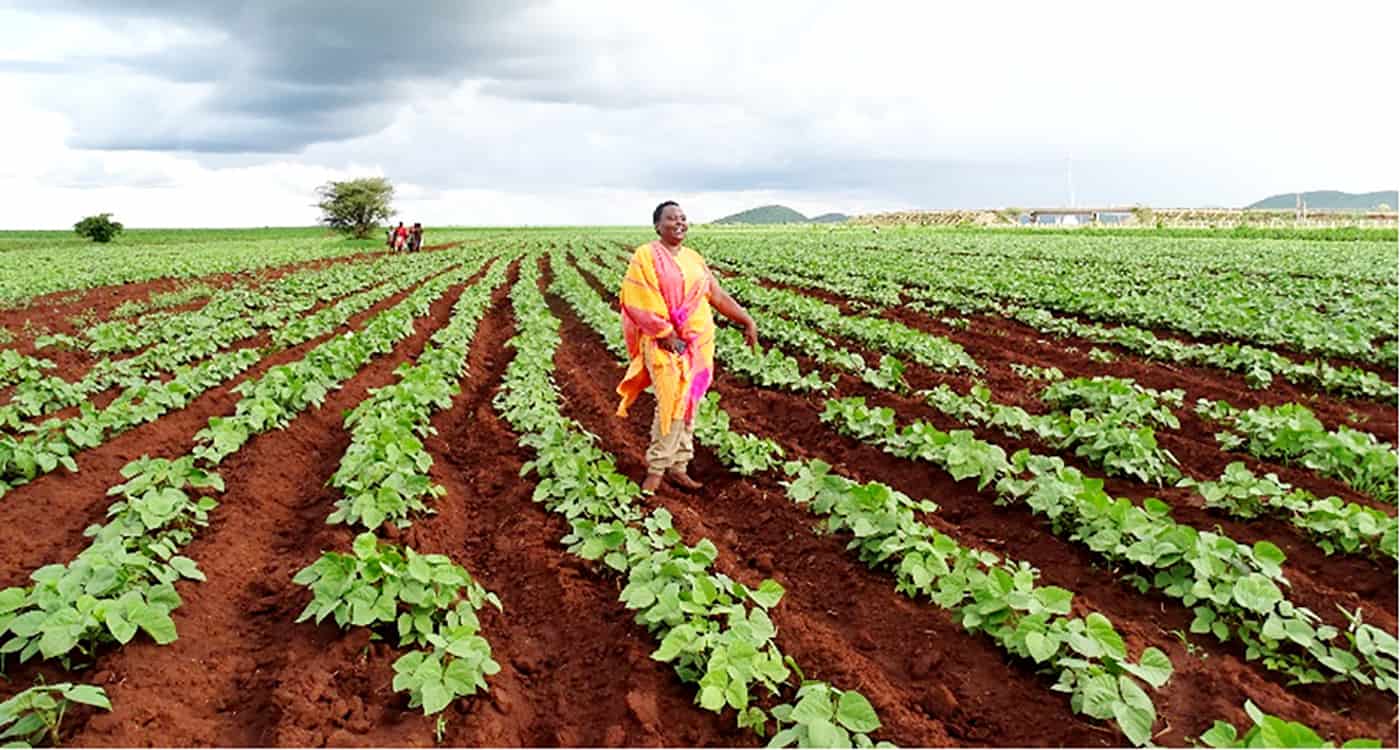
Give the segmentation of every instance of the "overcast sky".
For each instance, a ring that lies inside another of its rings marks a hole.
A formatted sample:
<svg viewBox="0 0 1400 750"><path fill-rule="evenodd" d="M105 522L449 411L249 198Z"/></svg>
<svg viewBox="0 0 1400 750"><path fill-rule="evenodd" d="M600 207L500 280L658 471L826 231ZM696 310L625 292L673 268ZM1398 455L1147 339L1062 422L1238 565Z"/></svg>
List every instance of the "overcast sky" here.
<svg viewBox="0 0 1400 750"><path fill-rule="evenodd" d="M1394 48L1400 2L1310 3L1298 12L1281 3L1150 3L612 2L169 1L165 0L0 2L0 91L5 123L0 145L0 228L66 228L83 215L109 210L130 226L306 225L315 222L314 188L325 180L384 174L398 185L401 218L433 224L645 224L659 199L681 199L694 222L777 201L807 213L1059 204L1077 204L1243 205L1277 192L1322 188L1357 192L1396 188L1400 175Z"/></svg>

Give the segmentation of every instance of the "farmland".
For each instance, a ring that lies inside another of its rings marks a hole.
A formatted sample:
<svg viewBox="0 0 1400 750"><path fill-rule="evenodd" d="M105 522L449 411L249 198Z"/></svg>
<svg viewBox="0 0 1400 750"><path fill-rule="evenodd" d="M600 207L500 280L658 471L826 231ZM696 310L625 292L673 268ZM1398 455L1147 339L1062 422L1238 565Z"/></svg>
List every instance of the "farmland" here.
<svg viewBox="0 0 1400 750"><path fill-rule="evenodd" d="M693 227L689 241L759 324L760 352L724 325L717 336L717 379L697 421L696 491L639 491L652 401L644 397L626 421L612 416L626 355L615 301L631 248L652 237L647 229L455 230L429 235L430 250L408 256L306 230L132 232L105 249L42 233L0 235L0 519L11 532L0 556L0 694L25 738L47 741L35 696L70 704L57 731L62 745L760 745L1225 746L1251 738L1397 739L1397 292L1395 240L1121 232L1092 233L815 226L791 228Z"/></svg>

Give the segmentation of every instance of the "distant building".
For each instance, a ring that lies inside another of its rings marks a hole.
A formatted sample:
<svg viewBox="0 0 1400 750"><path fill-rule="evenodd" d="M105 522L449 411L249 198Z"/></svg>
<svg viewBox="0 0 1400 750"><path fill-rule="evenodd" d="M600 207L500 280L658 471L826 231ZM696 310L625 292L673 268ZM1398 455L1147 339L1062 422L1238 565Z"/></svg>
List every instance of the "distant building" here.
<svg viewBox="0 0 1400 750"><path fill-rule="evenodd" d="M1132 216L1132 210L1125 208L1103 207L1105 208L1053 208L1031 209L1022 214L1020 224L1071 226L1091 224L1117 224L1122 223Z"/></svg>

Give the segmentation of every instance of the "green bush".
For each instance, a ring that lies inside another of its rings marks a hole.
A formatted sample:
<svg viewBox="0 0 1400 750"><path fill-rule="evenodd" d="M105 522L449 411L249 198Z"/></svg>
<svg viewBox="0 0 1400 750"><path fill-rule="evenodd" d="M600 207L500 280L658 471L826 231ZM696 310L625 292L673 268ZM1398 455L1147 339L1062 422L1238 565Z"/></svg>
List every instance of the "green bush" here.
<svg viewBox="0 0 1400 750"><path fill-rule="evenodd" d="M106 243L110 241L123 231L123 225L111 219L112 213L103 213L97 215L86 217L74 225L74 230L78 235L99 243Z"/></svg>

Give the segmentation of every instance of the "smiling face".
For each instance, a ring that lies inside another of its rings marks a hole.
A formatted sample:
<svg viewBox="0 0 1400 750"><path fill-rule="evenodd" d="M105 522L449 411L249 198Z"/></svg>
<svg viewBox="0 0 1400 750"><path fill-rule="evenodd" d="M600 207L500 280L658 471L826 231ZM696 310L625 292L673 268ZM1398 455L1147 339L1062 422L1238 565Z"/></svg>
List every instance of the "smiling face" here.
<svg viewBox="0 0 1400 750"><path fill-rule="evenodd" d="M680 245L684 239L688 228L688 223L685 213L679 206L670 205L663 208L660 220L654 225L657 233L663 242L669 245Z"/></svg>

